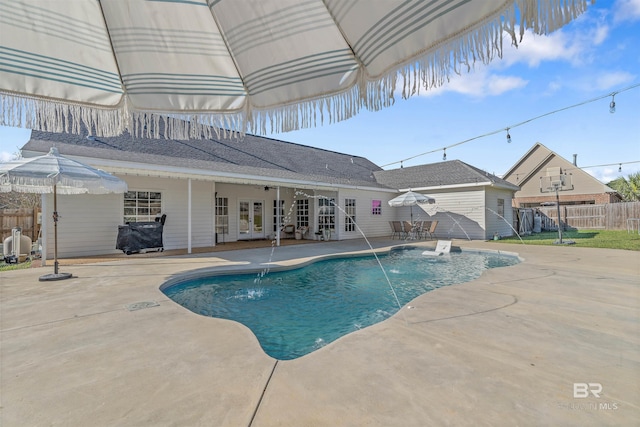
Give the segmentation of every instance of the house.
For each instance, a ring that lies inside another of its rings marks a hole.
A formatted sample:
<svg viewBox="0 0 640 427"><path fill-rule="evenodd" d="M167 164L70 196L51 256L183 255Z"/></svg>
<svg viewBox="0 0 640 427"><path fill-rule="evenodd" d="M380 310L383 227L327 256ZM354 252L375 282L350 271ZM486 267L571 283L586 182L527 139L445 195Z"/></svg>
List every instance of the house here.
<svg viewBox="0 0 640 427"><path fill-rule="evenodd" d="M30 139L22 149L22 156L27 157L45 154L55 145L61 154L114 174L128 183L127 194L58 196L59 223L58 232L64 237L58 241L58 257L118 253L115 248L118 227L128 222L152 221L160 214L166 215L163 237L164 249L191 249L246 239L267 239L291 237L282 233L283 226L291 224L294 229L306 230L304 239L317 239L324 235L332 240L339 240L390 235L389 221L408 218L408 210L390 207L387 202L408 188L438 197L433 214L442 222L436 233L437 237L487 239L497 232L503 235L511 234L507 222L511 222L511 198L516 187L462 162L455 161L385 172L366 158L252 135L242 137L194 140L152 139L125 134L115 137L101 137L33 131ZM44 195L43 203L44 252L53 253L52 244L51 195ZM506 219L499 221L492 211Z"/></svg>
<svg viewBox="0 0 640 427"><path fill-rule="evenodd" d="M436 205L424 205L429 220L438 220L438 236L446 238L479 239L491 239L496 232L501 236L513 236L513 212L511 205L514 192L518 190L518 187L496 176L458 160L450 160L437 163L389 170L380 170L373 173L378 182L402 192L410 190L428 195L436 199ZM408 218L407 212L400 214Z"/></svg>
<svg viewBox="0 0 640 427"><path fill-rule="evenodd" d="M574 155L574 163L563 158L540 143L536 143L532 148L507 171L503 178L507 181L520 187L513 200L514 207L526 208L557 204L555 188L558 188L559 205L600 204L612 203L621 201L619 194L611 188L605 185L581 169L576 164Z"/></svg>

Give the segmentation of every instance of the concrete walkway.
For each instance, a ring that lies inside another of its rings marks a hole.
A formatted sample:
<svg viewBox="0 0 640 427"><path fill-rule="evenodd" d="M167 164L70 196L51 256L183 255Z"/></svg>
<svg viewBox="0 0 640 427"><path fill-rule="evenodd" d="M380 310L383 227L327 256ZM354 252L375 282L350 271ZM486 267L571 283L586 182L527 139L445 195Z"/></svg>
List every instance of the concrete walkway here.
<svg viewBox="0 0 640 427"><path fill-rule="evenodd" d="M49 267L0 273L0 426L309 426L637 426L640 419L640 253L628 251L518 245L489 242L453 242L464 249L497 249L519 253L524 262L516 266L489 270L474 282L442 288L419 297L391 319L344 337L307 356L292 361L276 361L264 353L250 330L235 322L197 316L169 300L158 290L161 284L191 270L237 266L261 269L270 256L275 264L290 264L324 254L367 249L363 240L347 242L331 242L258 249L158 258L135 258L101 263L66 265L60 271L73 273L74 279L57 282L39 282L37 277L50 271ZM374 240L374 245L382 249L400 243L396 240ZM435 241L418 244L434 247Z"/></svg>

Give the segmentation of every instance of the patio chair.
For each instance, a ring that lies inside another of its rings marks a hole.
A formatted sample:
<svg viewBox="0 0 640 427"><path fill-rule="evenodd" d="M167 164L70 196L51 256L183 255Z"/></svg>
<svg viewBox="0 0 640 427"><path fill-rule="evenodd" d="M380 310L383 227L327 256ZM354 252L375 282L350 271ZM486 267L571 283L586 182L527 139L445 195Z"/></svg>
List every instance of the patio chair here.
<svg viewBox="0 0 640 427"><path fill-rule="evenodd" d="M295 236L295 225L293 224L288 224L284 226L282 230L285 238L294 238Z"/></svg>
<svg viewBox="0 0 640 427"><path fill-rule="evenodd" d="M435 221L431 222L431 223L428 229L425 229L425 235L428 235L430 240L432 240L435 236L435 232L438 222L436 219Z"/></svg>
<svg viewBox="0 0 640 427"><path fill-rule="evenodd" d="M415 229L417 236L417 238L420 239L424 238L426 232L429 228L431 223L431 221L419 221L417 222L416 223Z"/></svg>
<svg viewBox="0 0 640 427"><path fill-rule="evenodd" d="M403 235L404 231L402 225L400 221L389 221L390 226L392 230L392 239L397 235L399 239L403 238Z"/></svg>
<svg viewBox="0 0 640 427"><path fill-rule="evenodd" d="M415 226L409 221L403 221L402 224L405 238L415 239L417 237L416 230Z"/></svg>

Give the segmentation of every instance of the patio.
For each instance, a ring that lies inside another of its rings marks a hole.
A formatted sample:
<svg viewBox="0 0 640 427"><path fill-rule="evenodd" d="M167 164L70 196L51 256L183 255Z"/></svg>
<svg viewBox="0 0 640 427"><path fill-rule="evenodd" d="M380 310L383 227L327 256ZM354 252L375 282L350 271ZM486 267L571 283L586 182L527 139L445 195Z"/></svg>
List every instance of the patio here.
<svg viewBox="0 0 640 427"><path fill-rule="evenodd" d="M545 247L483 242L454 241L454 247L518 252L525 261L514 267L489 270L474 282L446 287L420 296L393 318L349 335L303 358L279 362L265 355L250 330L238 323L195 315L167 299L157 288L174 276L200 268L260 268L271 258L272 264L288 265L326 254L367 250L364 240L283 245L272 252L271 247L180 255L133 256L104 260L65 260L60 264L75 277L66 281L39 283L42 267L0 273L0 386L1 394L0 423L3 427L52 425L69 426L299 426L552 425L575 426L634 425L640 417L639 265L637 252L569 247ZM373 239L373 246L382 249L405 243L387 239ZM432 248L436 242L411 243Z"/></svg>

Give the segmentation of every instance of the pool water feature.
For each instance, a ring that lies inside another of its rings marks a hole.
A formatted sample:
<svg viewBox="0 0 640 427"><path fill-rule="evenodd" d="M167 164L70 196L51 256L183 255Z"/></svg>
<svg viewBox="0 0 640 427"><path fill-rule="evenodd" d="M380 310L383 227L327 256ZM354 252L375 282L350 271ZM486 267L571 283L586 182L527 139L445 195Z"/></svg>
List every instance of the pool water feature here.
<svg viewBox="0 0 640 427"><path fill-rule="evenodd" d="M486 252L454 252L444 256L430 257L422 255L423 249L395 249L384 255L335 258L322 260L293 270L273 271L266 275L246 274L218 275L194 279L162 288L163 292L177 303L201 315L238 321L251 329L268 355L280 360L294 359L310 353L342 336L387 319L399 310L397 301L378 262L379 259L393 285L398 299L403 305L420 295L443 286L470 281L477 278L485 269L518 264L518 257Z"/></svg>

